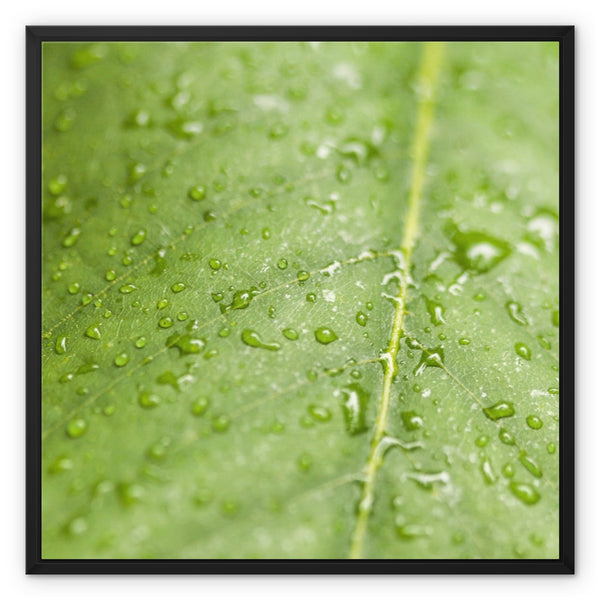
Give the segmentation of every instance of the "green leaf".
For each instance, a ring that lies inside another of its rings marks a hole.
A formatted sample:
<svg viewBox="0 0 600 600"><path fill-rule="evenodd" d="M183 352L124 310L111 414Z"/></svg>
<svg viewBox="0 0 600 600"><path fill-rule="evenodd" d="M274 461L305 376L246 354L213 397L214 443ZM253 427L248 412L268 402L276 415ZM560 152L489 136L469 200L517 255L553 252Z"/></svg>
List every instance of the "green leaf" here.
<svg viewBox="0 0 600 600"><path fill-rule="evenodd" d="M43 558L558 558L558 44L544 43L176 43L43 44Z"/></svg>

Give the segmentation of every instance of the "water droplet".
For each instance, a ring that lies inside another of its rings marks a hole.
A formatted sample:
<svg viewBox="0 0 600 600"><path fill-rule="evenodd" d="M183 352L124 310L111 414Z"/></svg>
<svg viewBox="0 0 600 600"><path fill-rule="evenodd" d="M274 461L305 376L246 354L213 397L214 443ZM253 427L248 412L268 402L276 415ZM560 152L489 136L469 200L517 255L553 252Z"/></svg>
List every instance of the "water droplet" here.
<svg viewBox="0 0 600 600"><path fill-rule="evenodd" d="M178 293L182 291L186 288L185 284L181 282L176 282L178 283L174 283L171 287L171 289L174 293Z"/></svg>
<svg viewBox="0 0 600 600"><path fill-rule="evenodd" d="M462 232L458 231L452 236L452 240L456 247L454 254L454 259L460 266L469 271L479 274L487 272L506 258L511 252L510 247L507 243L484 233L478 232Z"/></svg>
<svg viewBox="0 0 600 600"><path fill-rule="evenodd" d="M330 410L324 407L319 406L312 403L308 408L309 413L314 420L321 422L326 422L330 420L332 416Z"/></svg>
<svg viewBox="0 0 600 600"><path fill-rule="evenodd" d="M340 165L337 170L336 173L336 177L339 182L345 184L350 182L351 178L351 171L344 166Z"/></svg>
<svg viewBox="0 0 600 600"><path fill-rule="evenodd" d="M547 448L547 452L550 454L554 454L556 450L556 445L553 443L548 443Z"/></svg>
<svg viewBox="0 0 600 600"><path fill-rule="evenodd" d="M214 292L210 294L214 302L217 303L223 300L224 296L223 292Z"/></svg>
<svg viewBox="0 0 600 600"><path fill-rule="evenodd" d="M507 445L515 445L515 440L511 434L506 430L502 427L499 432L499 438L501 442Z"/></svg>
<svg viewBox="0 0 600 600"><path fill-rule="evenodd" d="M67 532L72 536L78 536L82 535L87 531L88 527L87 521L83 517L79 517L72 520L67 526Z"/></svg>
<svg viewBox="0 0 600 600"><path fill-rule="evenodd" d="M286 339L294 341L298 339L299 336L297 331L291 328L287 328L282 330L282 333Z"/></svg>
<svg viewBox="0 0 600 600"><path fill-rule="evenodd" d="M62 455L57 458L49 467L48 471L53 474L58 474L72 469L74 465L73 461L66 455Z"/></svg>
<svg viewBox="0 0 600 600"><path fill-rule="evenodd" d="M489 437L486 435L480 435L475 441L476 446L481 447L481 448L486 446L487 445L489 441Z"/></svg>
<svg viewBox="0 0 600 600"><path fill-rule="evenodd" d="M201 396L194 401L191 408L192 413L196 416L200 416L204 414L208 408L210 402L207 397Z"/></svg>
<svg viewBox="0 0 600 600"><path fill-rule="evenodd" d="M186 320L189 318L189 314L185 311L179 311L177 315L177 320L181 322Z"/></svg>
<svg viewBox="0 0 600 600"><path fill-rule="evenodd" d="M280 344L275 342L267 343L262 341L258 333L252 330L248 329L243 329L241 336L242 341L247 345L255 348L259 348L272 351L277 351L281 348Z"/></svg>
<svg viewBox="0 0 600 600"><path fill-rule="evenodd" d="M87 424L84 419L80 418L75 418L70 421L67 425L67 433L69 437L74 439L82 436L86 432L87 428Z"/></svg>
<svg viewBox="0 0 600 600"><path fill-rule="evenodd" d="M92 339L96 340L100 340L102 336L100 329L100 324L97 323L92 325L88 327L85 333L86 336Z"/></svg>
<svg viewBox="0 0 600 600"><path fill-rule="evenodd" d="M178 347L181 356L201 353L206 344L205 340L192 334L174 334L167 339L166 344L167 348Z"/></svg>
<svg viewBox="0 0 600 600"><path fill-rule="evenodd" d="M306 295L306 300L307 302L316 303L316 294L315 294L311 292Z"/></svg>
<svg viewBox="0 0 600 600"><path fill-rule="evenodd" d="M135 343L135 346L140 349L144 347L146 347L145 346L147 342L146 338L142 336L143 337L138 338Z"/></svg>
<svg viewBox="0 0 600 600"><path fill-rule="evenodd" d="M459 345L469 345L471 342L471 340L467 338L460 338L459 341Z"/></svg>
<svg viewBox="0 0 600 600"><path fill-rule="evenodd" d="M477 301L482 301L486 299L487 297L485 293L483 292L477 292L473 297L474 300Z"/></svg>
<svg viewBox="0 0 600 600"><path fill-rule="evenodd" d="M137 289L137 287L130 283L122 286L121 287L119 291L123 294L127 294L131 293Z"/></svg>
<svg viewBox="0 0 600 600"><path fill-rule="evenodd" d="M315 338L318 342L325 345L333 342L339 339L333 330L327 327L319 327L314 331Z"/></svg>
<svg viewBox="0 0 600 600"><path fill-rule="evenodd" d="M225 415L221 415L212 420L212 427L213 431L220 433L226 432L230 425L230 418Z"/></svg>
<svg viewBox="0 0 600 600"><path fill-rule="evenodd" d="M278 262L277 265L279 269L283 270L287 268L288 266L288 262L285 258L281 258Z"/></svg>
<svg viewBox="0 0 600 600"><path fill-rule="evenodd" d="M204 185L195 185L189 189L188 194L189 198L195 201L200 201L206 199L206 189Z"/></svg>
<svg viewBox="0 0 600 600"><path fill-rule="evenodd" d="M405 411L401 413L401 418L406 429L412 431L422 428L424 424L423 417L419 415L414 411Z"/></svg>
<svg viewBox="0 0 600 600"><path fill-rule="evenodd" d="M124 352L119 354L115 357L114 362L117 367L122 367L126 365L129 361L130 360L129 356L125 353Z"/></svg>
<svg viewBox="0 0 600 600"><path fill-rule="evenodd" d="M368 316L360 310L356 315L356 321L359 325L365 327L368 321Z"/></svg>
<svg viewBox="0 0 600 600"><path fill-rule="evenodd" d="M91 303L93 298L93 296L91 293L87 293L83 295L81 300L81 304L85 306Z"/></svg>
<svg viewBox="0 0 600 600"><path fill-rule="evenodd" d="M519 459L522 465L534 476L538 478L541 478L543 474L541 469L537 463L529 456L523 451L519 454Z"/></svg>
<svg viewBox="0 0 600 600"><path fill-rule="evenodd" d="M164 328L164 329L172 327L174 324L174 320L170 317L164 317L160 319L158 323L159 327Z"/></svg>
<svg viewBox="0 0 600 600"><path fill-rule="evenodd" d="M302 270L301 270L297 272L297 279L299 282L301 284L309 279L310 275L310 273L306 271Z"/></svg>
<svg viewBox="0 0 600 600"><path fill-rule="evenodd" d="M197 121L187 120L181 117L178 117L167 124L169 131L176 137L183 139L190 140L203 132L203 126L201 122Z"/></svg>
<svg viewBox="0 0 600 600"><path fill-rule="evenodd" d="M115 270L114 269L110 269L106 272L105 277L107 281L113 281L115 280L117 275Z"/></svg>
<svg viewBox="0 0 600 600"><path fill-rule="evenodd" d="M155 408L162 402L159 396L148 391L142 391L139 396L138 401L140 405L144 408Z"/></svg>
<svg viewBox="0 0 600 600"><path fill-rule="evenodd" d="M518 302L514 301L508 301L506 304L506 309L511 319L517 323L524 326L529 325L529 322L526 316L522 311L522 307Z"/></svg>
<svg viewBox="0 0 600 600"><path fill-rule="evenodd" d="M497 479L496 475L494 474L492 466L490 461L488 457L483 457L480 465L480 469L486 483L490 485L494 483Z"/></svg>
<svg viewBox="0 0 600 600"><path fill-rule="evenodd" d="M445 309L441 304L433 300L426 299L426 303L427 309L429 313L432 324L437 326L445 323L444 315Z"/></svg>
<svg viewBox="0 0 600 600"><path fill-rule="evenodd" d="M263 228L262 233L262 237L265 241L266 240L270 239L271 235L270 230L267 228Z"/></svg>
<svg viewBox="0 0 600 600"><path fill-rule="evenodd" d="M508 463L503 466L502 471L503 475L507 478L511 479L514 475L514 467L509 463Z"/></svg>
<svg viewBox="0 0 600 600"><path fill-rule="evenodd" d="M547 391L551 394L555 395L559 394L559 388L557 387L549 387Z"/></svg>
<svg viewBox="0 0 600 600"><path fill-rule="evenodd" d="M302 453L298 458L296 462L298 467L301 471L305 472L309 471L313 463L313 459L310 455L306 453Z"/></svg>
<svg viewBox="0 0 600 600"><path fill-rule="evenodd" d="M559 310L554 310L552 313L552 323L555 327L559 327Z"/></svg>
<svg viewBox="0 0 600 600"><path fill-rule="evenodd" d="M130 239L132 245L137 246L143 243L146 238L147 233L145 229L140 229L131 237L131 241Z"/></svg>
<svg viewBox="0 0 600 600"><path fill-rule="evenodd" d="M358 383L353 383L345 387L342 393L343 397L342 408L346 429L350 435L357 435L367 430L366 419L366 413L369 395Z"/></svg>
<svg viewBox="0 0 600 600"><path fill-rule="evenodd" d="M55 346L55 350L57 354L62 354L66 353L67 349L66 344L67 340L67 336L59 336L56 340Z"/></svg>
<svg viewBox="0 0 600 600"><path fill-rule="evenodd" d="M129 254L125 254L122 259L122 264L125 266L130 266L132 263L133 265L133 258Z"/></svg>
<svg viewBox="0 0 600 600"><path fill-rule="evenodd" d="M63 193L66 188L68 181L66 176L61 174L54 178L49 181L48 186L49 193L55 196L58 196Z"/></svg>
<svg viewBox="0 0 600 600"><path fill-rule="evenodd" d="M515 344L515 350L518 356L519 356L527 360L531 360L531 353L530 349L523 343L519 342Z"/></svg>
<svg viewBox="0 0 600 600"><path fill-rule="evenodd" d="M69 231L65 237L62 242L62 247L69 248L74 246L78 240L81 234L81 229L74 227Z"/></svg>
<svg viewBox="0 0 600 600"><path fill-rule="evenodd" d="M532 486L526 483L522 483L511 481L509 485L510 491L520 500L524 503L528 505L532 505L538 502L540 498L539 492Z"/></svg>
<svg viewBox="0 0 600 600"><path fill-rule="evenodd" d="M131 506L142 501L145 495L145 488L139 484L129 483L123 483L118 486L118 491L121 501L127 506Z"/></svg>
<svg viewBox="0 0 600 600"><path fill-rule="evenodd" d="M536 415L529 415L526 419L527 424L530 428L535 430L539 429L543 427L543 423L541 419Z"/></svg>
<svg viewBox="0 0 600 600"><path fill-rule="evenodd" d="M225 306L221 305L221 313L225 314L234 310L246 309L254 297L259 293L255 287L247 290L239 290L233 293L231 304Z"/></svg>
<svg viewBox="0 0 600 600"><path fill-rule="evenodd" d="M215 271L219 270L221 267L221 261L217 259L213 258L214 259L210 259L208 265L209 263L210 268L214 270Z"/></svg>
<svg viewBox="0 0 600 600"><path fill-rule="evenodd" d="M422 374L427 367L435 367L442 368L444 357L444 351L442 345L437 347L423 350L418 364L413 373L418 376ZM409 343L407 338L407 344Z"/></svg>
<svg viewBox="0 0 600 600"><path fill-rule="evenodd" d="M503 418L512 417L515 413L514 407L513 403L505 401L500 401L494 405L483 409L484 414L491 420L496 421Z"/></svg>

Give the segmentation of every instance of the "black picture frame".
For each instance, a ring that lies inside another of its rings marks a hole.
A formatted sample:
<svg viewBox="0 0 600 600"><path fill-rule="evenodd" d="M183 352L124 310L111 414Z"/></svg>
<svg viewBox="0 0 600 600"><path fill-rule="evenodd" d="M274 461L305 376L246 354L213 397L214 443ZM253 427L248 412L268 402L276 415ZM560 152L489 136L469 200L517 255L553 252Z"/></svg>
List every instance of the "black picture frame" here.
<svg viewBox="0 0 600 600"><path fill-rule="evenodd" d="M176 27L28 26L26 30L26 170L27 244L26 267L27 296L26 475L26 573L31 574L565 574L574 574L574 415L575 384L574 379L575 283L574 220L575 214L574 95L575 83L574 26L498 26L440 27L364 26L335 27L271 26ZM56 41L291 41L554 41L560 44L560 302L561 321L559 354L561 377L560 432L560 557L556 560L220 560L49 560L41 558L41 384L41 240L42 230L41 207L41 103L42 43Z"/></svg>

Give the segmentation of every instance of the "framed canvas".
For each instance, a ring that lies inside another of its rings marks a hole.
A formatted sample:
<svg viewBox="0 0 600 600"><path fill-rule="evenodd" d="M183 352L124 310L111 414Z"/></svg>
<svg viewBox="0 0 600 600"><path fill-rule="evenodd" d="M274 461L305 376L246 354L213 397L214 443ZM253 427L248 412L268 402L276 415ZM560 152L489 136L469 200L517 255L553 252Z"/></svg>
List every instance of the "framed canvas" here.
<svg viewBox="0 0 600 600"><path fill-rule="evenodd" d="M28 27L27 33L27 573L574 573L574 518L574 28L566 27Z"/></svg>

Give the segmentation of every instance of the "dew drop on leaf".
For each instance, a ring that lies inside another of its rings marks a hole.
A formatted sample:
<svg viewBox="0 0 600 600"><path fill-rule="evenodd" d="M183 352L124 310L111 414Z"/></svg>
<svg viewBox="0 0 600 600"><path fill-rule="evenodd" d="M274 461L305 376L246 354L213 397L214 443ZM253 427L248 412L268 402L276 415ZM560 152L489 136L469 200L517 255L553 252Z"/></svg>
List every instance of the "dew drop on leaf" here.
<svg viewBox="0 0 600 600"><path fill-rule="evenodd" d="M326 345L331 343L339 339L335 332L331 328L327 327L319 327L314 331L315 339L320 343Z"/></svg>
<svg viewBox="0 0 600 600"><path fill-rule="evenodd" d="M244 343L249 346L254 348L258 348L271 351L278 351L281 347L279 343L273 342L264 342L256 331L249 329L244 329L241 334L241 338Z"/></svg>
<svg viewBox="0 0 600 600"><path fill-rule="evenodd" d="M504 418L511 417L515 414L514 405L513 403L505 401L501 401L491 406L483 409L485 416L494 421Z"/></svg>
<svg viewBox="0 0 600 600"><path fill-rule="evenodd" d="M87 429L87 424L85 420L81 418L75 418L70 421L67 425L67 433L69 437L74 439L83 436Z"/></svg>
<svg viewBox="0 0 600 600"><path fill-rule="evenodd" d="M540 499L540 495L538 491L532 486L526 483L522 483L514 481L510 481L509 488L513 495L524 503L528 505L532 505L537 503Z"/></svg>

